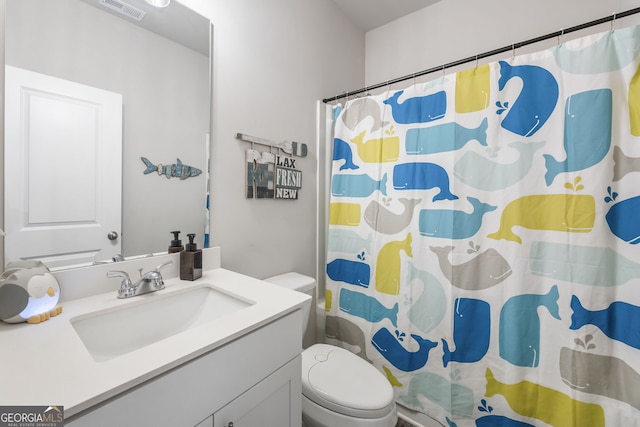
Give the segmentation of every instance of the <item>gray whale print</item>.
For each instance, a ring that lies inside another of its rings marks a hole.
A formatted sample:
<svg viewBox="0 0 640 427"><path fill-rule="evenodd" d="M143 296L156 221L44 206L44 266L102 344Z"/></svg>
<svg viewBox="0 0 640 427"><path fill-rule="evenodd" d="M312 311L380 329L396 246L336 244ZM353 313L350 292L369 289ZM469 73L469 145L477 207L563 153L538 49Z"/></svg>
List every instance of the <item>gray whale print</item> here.
<svg viewBox="0 0 640 427"><path fill-rule="evenodd" d="M373 123L370 129L370 132L374 132L386 126L389 122L381 120L382 115L380 104L370 98L362 98L354 101L346 108L341 116L345 126L351 130L355 130L356 126L362 121L368 117L373 118Z"/></svg>
<svg viewBox="0 0 640 427"><path fill-rule="evenodd" d="M640 375L624 361L615 357L595 354L573 350L563 347L560 352L559 364L562 380L571 388L587 393L595 394L612 398L627 403L635 408L640 410Z"/></svg>
<svg viewBox="0 0 640 427"><path fill-rule="evenodd" d="M395 234L405 229L410 224L413 217L413 213L415 206L421 202L421 199L413 199L401 198L397 200L404 205L404 212L397 214L391 211L376 201L371 201L365 210L364 215L364 219L370 227L380 233L387 234Z"/></svg>
<svg viewBox="0 0 640 427"><path fill-rule="evenodd" d="M453 252L454 246L437 247L430 246L431 251L435 253L438 258L440 268L443 274L450 282L455 287L466 290L480 290L492 287L500 283L510 276L512 272L511 267L505 258L499 253L495 249L491 248L479 254L474 258L466 262L454 265L449 260L449 256Z"/></svg>
<svg viewBox="0 0 640 427"><path fill-rule="evenodd" d="M341 341L350 345L359 347L360 350L355 354L371 363L366 354L366 341L364 333L356 324L346 319L336 316L326 316L325 331L325 336L330 339Z"/></svg>

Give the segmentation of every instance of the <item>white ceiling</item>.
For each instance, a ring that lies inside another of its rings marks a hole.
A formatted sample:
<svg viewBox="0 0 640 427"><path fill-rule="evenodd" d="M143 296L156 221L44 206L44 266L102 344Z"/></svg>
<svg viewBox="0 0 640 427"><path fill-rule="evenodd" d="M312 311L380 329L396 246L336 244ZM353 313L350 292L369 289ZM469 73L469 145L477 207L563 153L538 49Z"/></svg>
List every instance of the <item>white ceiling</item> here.
<svg viewBox="0 0 640 427"><path fill-rule="evenodd" d="M334 0L335 2L353 22L365 31L367 31L385 24L435 3L440 0Z"/></svg>
<svg viewBox="0 0 640 427"><path fill-rule="evenodd" d="M125 20L197 51L207 56L209 55L210 33L210 23L208 19L196 13L189 8L176 1L171 3L168 7L164 8L153 7L143 0L110 0L106 1L98 0L80 0ZM142 20L138 22L125 14L120 13L120 9L127 9L131 7L143 11L145 14ZM115 4L122 7L114 9L105 6L105 4Z"/></svg>

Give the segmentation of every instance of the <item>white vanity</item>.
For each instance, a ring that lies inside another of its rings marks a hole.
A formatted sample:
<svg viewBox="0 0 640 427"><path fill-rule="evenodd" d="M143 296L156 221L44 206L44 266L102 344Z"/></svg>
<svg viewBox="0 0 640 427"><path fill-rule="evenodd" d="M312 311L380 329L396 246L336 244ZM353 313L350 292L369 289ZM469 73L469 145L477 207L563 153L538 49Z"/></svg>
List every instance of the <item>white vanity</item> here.
<svg viewBox="0 0 640 427"><path fill-rule="evenodd" d="M57 274L63 293L68 289L71 295L83 297L62 301L63 313L40 324L0 324L2 386L0 390L0 401L4 405L58 405L64 407L65 426L165 426L169 427L216 426L301 426L300 340L302 324L301 305L310 297L271 284L220 268L219 247L205 251L205 271L202 278L193 282L181 281L175 277L178 254L166 255L160 259L135 261L98 266ZM150 262L158 263L174 259L174 264L163 271L166 289L126 299L117 299L118 279L104 279L107 269L129 269L132 276L141 266L146 271ZM104 292L87 296L78 281L95 280L102 284L91 287Z"/></svg>

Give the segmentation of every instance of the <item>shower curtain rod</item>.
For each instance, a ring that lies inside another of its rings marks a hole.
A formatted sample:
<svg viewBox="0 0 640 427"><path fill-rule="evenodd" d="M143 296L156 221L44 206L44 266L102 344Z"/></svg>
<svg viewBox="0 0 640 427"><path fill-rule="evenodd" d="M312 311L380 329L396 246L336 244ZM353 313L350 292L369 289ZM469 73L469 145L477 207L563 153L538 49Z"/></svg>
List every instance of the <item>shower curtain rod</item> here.
<svg viewBox="0 0 640 427"><path fill-rule="evenodd" d="M444 71L445 69L471 62L502 53L508 52L529 45L577 31L608 22L611 22L618 18L622 18L640 13L640 7L619 13L555 32L551 33L528 40L469 57L428 69L422 71L369 86L353 91L346 92L342 94L329 98L323 99L323 103L328 103L343 98L383 87L439 71Z"/></svg>

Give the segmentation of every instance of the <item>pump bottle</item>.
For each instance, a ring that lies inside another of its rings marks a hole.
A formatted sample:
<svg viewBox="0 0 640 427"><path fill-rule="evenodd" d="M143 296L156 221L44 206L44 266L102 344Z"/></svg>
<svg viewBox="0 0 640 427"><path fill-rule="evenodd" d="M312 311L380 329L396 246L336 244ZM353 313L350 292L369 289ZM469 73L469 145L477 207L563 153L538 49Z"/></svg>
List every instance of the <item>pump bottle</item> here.
<svg viewBox="0 0 640 427"><path fill-rule="evenodd" d="M195 234L191 233L187 235L190 241L186 245L185 250L180 253L180 279L194 281L202 276L202 250L197 248L197 246L194 242Z"/></svg>
<svg viewBox="0 0 640 427"><path fill-rule="evenodd" d="M171 231L171 232L174 236L173 240L171 242L169 247L168 248L168 253L172 253L181 252L184 250L184 246L183 246L181 241L179 238L180 231Z"/></svg>

